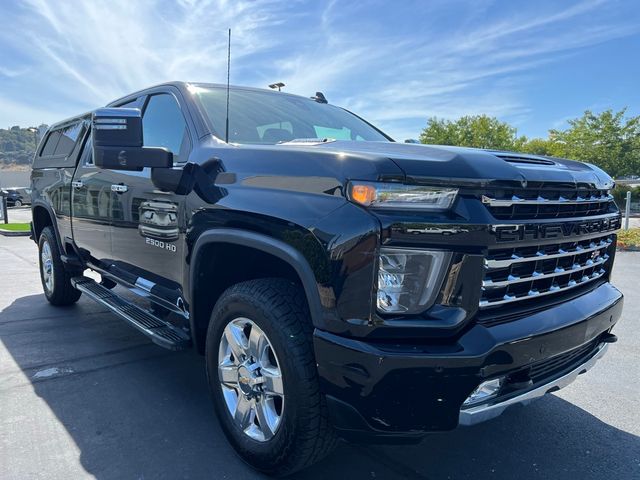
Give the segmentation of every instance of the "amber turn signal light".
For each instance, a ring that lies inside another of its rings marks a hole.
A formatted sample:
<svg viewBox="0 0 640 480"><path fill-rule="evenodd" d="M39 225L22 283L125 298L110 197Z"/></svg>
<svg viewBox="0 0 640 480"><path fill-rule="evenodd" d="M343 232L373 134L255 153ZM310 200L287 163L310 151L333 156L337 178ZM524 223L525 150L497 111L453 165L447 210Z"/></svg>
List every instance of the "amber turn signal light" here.
<svg viewBox="0 0 640 480"><path fill-rule="evenodd" d="M365 206L369 206L376 198L376 192L375 188L371 185L357 184L351 184L351 193L350 198L354 201Z"/></svg>

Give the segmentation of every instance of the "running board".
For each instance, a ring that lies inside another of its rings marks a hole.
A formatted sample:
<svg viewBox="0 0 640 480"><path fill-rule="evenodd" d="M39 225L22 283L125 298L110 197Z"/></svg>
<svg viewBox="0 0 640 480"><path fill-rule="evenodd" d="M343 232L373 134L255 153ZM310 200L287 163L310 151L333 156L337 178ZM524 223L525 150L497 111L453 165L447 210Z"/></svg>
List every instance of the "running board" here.
<svg viewBox="0 0 640 480"><path fill-rule="evenodd" d="M73 286L94 300L110 309L114 313L136 328L158 345L175 351L184 349L191 346L191 340L188 334L168 323L163 321L137 306L128 302L108 289L97 283L93 279L83 276L78 276L71 279Z"/></svg>

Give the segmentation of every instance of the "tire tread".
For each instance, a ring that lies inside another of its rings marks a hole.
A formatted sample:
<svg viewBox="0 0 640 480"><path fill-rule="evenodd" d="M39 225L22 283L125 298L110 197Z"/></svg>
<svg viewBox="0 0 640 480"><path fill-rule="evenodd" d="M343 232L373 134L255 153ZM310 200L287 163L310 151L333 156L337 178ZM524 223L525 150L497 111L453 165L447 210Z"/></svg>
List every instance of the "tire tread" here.
<svg viewBox="0 0 640 480"><path fill-rule="evenodd" d="M288 475L309 466L323 458L335 448L337 438L328 418L326 403L320 391L312 340L313 331L305 295L300 286L286 279L273 278L246 281L232 286L220 297L217 305L224 304L228 298L242 298L255 307L270 312L272 316L278 319L278 328L287 333L287 356L295 359L297 370L296 383L301 385L301 389L307 393L307 407L303 409L304 415L296 419L298 430L296 441L283 450L275 457L271 468L260 468L267 473L280 476ZM212 323L215 319L215 310Z"/></svg>
<svg viewBox="0 0 640 480"><path fill-rule="evenodd" d="M72 286L71 279L77 273L67 271L62 261L58 244L54 230L51 226L46 226L41 233L39 243L39 251L42 247L43 237L48 242L51 250L54 272L54 292L48 294L43 281L43 287L47 300L52 304L56 306L66 306L75 303L81 297L81 292ZM39 257L40 269L42 269L42 262Z"/></svg>

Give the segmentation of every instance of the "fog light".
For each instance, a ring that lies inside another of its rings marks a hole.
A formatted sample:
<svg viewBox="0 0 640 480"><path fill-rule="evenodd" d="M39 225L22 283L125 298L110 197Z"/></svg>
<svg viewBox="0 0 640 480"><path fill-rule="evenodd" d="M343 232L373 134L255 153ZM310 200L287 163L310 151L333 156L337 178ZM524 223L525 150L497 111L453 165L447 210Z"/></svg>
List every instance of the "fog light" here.
<svg viewBox="0 0 640 480"><path fill-rule="evenodd" d="M490 398L497 396L504 382L504 377L498 378L486 381L479 385L464 402L462 406L468 406L473 404L480 403Z"/></svg>
<svg viewBox="0 0 640 480"><path fill-rule="evenodd" d="M403 313L407 314L420 313L433 304L443 280L444 268L448 263L451 253L442 251L431 251L414 249L382 248L380 252L378 279L377 306L379 311L386 313Z"/></svg>

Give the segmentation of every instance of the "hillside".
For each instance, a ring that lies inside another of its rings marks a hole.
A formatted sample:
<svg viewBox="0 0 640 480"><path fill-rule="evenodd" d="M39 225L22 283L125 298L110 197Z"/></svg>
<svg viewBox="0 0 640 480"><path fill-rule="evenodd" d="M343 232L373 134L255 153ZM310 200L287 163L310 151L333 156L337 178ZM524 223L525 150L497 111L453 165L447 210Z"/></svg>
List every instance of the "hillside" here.
<svg viewBox="0 0 640 480"><path fill-rule="evenodd" d="M28 166L32 160L36 145L36 138L40 139L40 135L46 130L47 125L42 125L36 129L22 128L18 126L14 126L8 129L0 129L0 167Z"/></svg>

